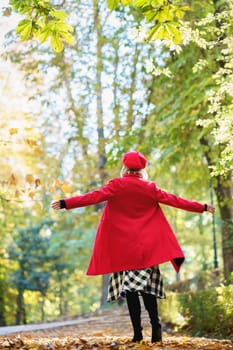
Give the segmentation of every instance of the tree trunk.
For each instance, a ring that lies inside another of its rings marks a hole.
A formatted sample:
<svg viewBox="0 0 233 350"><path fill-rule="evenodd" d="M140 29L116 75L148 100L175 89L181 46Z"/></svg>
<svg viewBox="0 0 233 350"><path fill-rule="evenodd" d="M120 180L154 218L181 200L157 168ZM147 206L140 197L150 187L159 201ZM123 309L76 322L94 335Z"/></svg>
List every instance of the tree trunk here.
<svg viewBox="0 0 233 350"><path fill-rule="evenodd" d="M64 313L63 308L63 298L64 300L63 293L63 288L62 281L60 281L59 288L59 314L61 317Z"/></svg>
<svg viewBox="0 0 233 350"><path fill-rule="evenodd" d="M24 297L23 295L24 291L20 286L18 289L18 293L16 301L17 303L16 321L16 324L19 325L22 323L25 324L27 324L26 319L26 313L24 301Z"/></svg>
<svg viewBox="0 0 233 350"><path fill-rule="evenodd" d="M3 279L0 279L0 326L6 326L5 313L5 303L4 299L5 293L5 283Z"/></svg>
<svg viewBox="0 0 233 350"><path fill-rule="evenodd" d="M103 110L103 90L101 78L103 68L102 37L102 25L99 10L100 12L98 0L93 0L94 22L94 26L96 34L96 55L97 59L96 70L96 80L95 84L96 104L97 127L98 143L99 170L100 180L101 184L103 185L106 178L108 174L107 174L105 166L106 162L105 138L104 133ZM102 290L101 305L106 304L107 300L107 283L108 275L104 275L102 281ZM97 206L100 208L101 206Z"/></svg>
<svg viewBox="0 0 233 350"><path fill-rule="evenodd" d="M230 274L233 270L233 218L232 195L232 181L231 174L228 174L227 179L221 176L217 176L214 184L214 188L220 212L221 224L221 229L222 247L224 278L228 280ZM204 154L207 161L208 166L210 167L214 165L214 160L213 162L212 157L217 156L211 154L211 149L209 145L208 140L203 136L200 140L200 142L205 148Z"/></svg>
<svg viewBox="0 0 233 350"><path fill-rule="evenodd" d="M120 138L121 123L119 114L120 110L120 105L117 94L118 88L118 76L119 56L119 40L115 39L113 43L114 53L114 63L113 61L114 66L114 70L113 87L113 104L114 122L115 140L118 142Z"/></svg>
<svg viewBox="0 0 233 350"><path fill-rule="evenodd" d="M135 121L134 108L133 110L134 104L134 94L136 90L136 86L137 70L137 65L140 52L139 48L139 44L136 44L135 46L134 57L133 55L132 65L131 80L129 92L129 98L127 116L127 130L130 130L132 127Z"/></svg>
<svg viewBox="0 0 233 350"><path fill-rule="evenodd" d="M217 183L215 187L216 196L218 201L221 219L222 246L222 251L224 266L224 273L225 279L229 280L230 274L233 270L233 208L231 204L233 192L232 194L232 186L231 177L230 173L226 179L225 179L220 176L217 177Z"/></svg>
<svg viewBox="0 0 233 350"><path fill-rule="evenodd" d="M45 302L45 296L42 290L41 292L41 321L44 321L45 319L45 314L44 310Z"/></svg>
<svg viewBox="0 0 233 350"><path fill-rule="evenodd" d="M75 99L73 95L73 91L71 83L70 71L71 71L70 63L66 61L66 57L63 51L62 55L63 69L63 82L66 89L69 106L67 109L67 112L70 116L72 120L77 127L77 134L76 136L71 138L72 139L69 140L74 139L78 140L79 145L80 145L83 157L87 157L87 151L89 140L84 135L84 129L85 119L84 117L87 113L84 106L77 106L76 103Z"/></svg>

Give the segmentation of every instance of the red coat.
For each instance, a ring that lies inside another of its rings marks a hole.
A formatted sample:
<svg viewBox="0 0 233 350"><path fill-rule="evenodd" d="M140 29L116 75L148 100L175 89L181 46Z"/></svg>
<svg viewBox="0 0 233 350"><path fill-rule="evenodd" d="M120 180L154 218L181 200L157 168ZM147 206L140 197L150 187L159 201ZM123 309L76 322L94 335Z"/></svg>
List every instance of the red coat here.
<svg viewBox="0 0 233 350"><path fill-rule="evenodd" d="M112 179L107 185L100 189L83 195L65 199L66 208L71 209L90 205L105 201L107 202L102 215L96 236L91 259L88 268L87 275L96 275L134 269L142 269L169 261L171 261L177 273L184 260L184 255L174 234L162 210L158 204L161 203L188 211L200 213L204 212L204 204L184 199L168 193L157 187L155 183L144 180L137 175L131 174L120 178Z"/></svg>

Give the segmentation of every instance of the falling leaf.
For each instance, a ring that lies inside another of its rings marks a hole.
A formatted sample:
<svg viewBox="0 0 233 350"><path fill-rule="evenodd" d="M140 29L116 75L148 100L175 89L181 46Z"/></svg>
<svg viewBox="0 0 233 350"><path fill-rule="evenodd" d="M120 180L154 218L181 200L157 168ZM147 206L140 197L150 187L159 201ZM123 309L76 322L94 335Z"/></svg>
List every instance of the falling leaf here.
<svg viewBox="0 0 233 350"><path fill-rule="evenodd" d="M56 188L60 188L61 187L61 183L59 179L55 179L54 181L54 185Z"/></svg>
<svg viewBox="0 0 233 350"><path fill-rule="evenodd" d="M53 188L55 187L51 187L49 191L51 194L55 193L57 191Z"/></svg>
<svg viewBox="0 0 233 350"><path fill-rule="evenodd" d="M35 196L35 192L31 191L31 193L30 191L28 195L32 200Z"/></svg>
<svg viewBox="0 0 233 350"><path fill-rule="evenodd" d="M36 202L33 207L34 209L40 212L43 210L43 203L41 202Z"/></svg>
<svg viewBox="0 0 233 350"><path fill-rule="evenodd" d="M26 178L26 182L31 183L35 182L34 181L34 179L33 175L29 174L27 176L26 174L25 180Z"/></svg>
<svg viewBox="0 0 233 350"><path fill-rule="evenodd" d="M15 192L15 197L18 198L19 198L21 193L19 192L21 191L17 190Z"/></svg>
<svg viewBox="0 0 233 350"><path fill-rule="evenodd" d="M62 184L61 188L64 193L68 193L71 192L71 186L69 184L65 183L63 184Z"/></svg>
<svg viewBox="0 0 233 350"><path fill-rule="evenodd" d="M25 142L31 147L37 146L37 142L35 140L31 139L26 139Z"/></svg>
<svg viewBox="0 0 233 350"><path fill-rule="evenodd" d="M59 195L54 195L53 198L53 200L58 200L62 197Z"/></svg>
<svg viewBox="0 0 233 350"><path fill-rule="evenodd" d="M3 9L3 16L9 17L11 15L12 9L10 7L6 7L4 8Z"/></svg>
<svg viewBox="0 0 233 350"><path fill-rule="evenodd" d="M36 188L40 186L41 184L41 182L39 178L35 179L35 186Z"/></svg>
<svg viewBox="0 0 233 350"><path fill-rule="evenodd" d="M43 152L39 147L36 147L35 150L35 154L39 156L40 156L44 153Z"/></svg>
<svg viewBox="0 0 233 350"><path fill-rule="evenodd" d="M9 129L10 136L11 135L13 135L18 133L18 128L13 128Z"/></svg>
<svg viewBox="0 0 233 350"><path fill-rule="evenodd" d="M16 185L17 183L17 179L15 175L13 174L12 173L8 180L9 185Z"/></svg>

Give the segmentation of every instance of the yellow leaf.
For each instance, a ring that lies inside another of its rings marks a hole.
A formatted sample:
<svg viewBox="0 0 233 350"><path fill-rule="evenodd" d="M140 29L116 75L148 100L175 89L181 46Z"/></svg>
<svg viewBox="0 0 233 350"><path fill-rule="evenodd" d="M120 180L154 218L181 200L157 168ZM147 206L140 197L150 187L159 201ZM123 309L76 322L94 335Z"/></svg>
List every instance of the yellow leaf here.
<svg viewBox="0 0 233 350"><path fill-rule="evenodd" d="M18 133L18 128L11 128L9 131L10 135L13 135Z"/></svg>
<svg viewBox="0 0 233 350"><path fill-rule="evenodd" d="M28 195L32 200L34 198L35 194L36 193L32 191L31 192L30 191Z"/></svg>
<svg viewBox="0 0 233 350"><path fill-rule="evenodd" d="M125 6L129 6L132 2L132 0L121 0L121 3Z"/></svg>
<svg viewBox="0 0 233 350"><path fill-rule="evenodd" d="M178 9L176 12L176 16L180 19L182 19L184 16L184 12Z"/></svg>
<svg viewBox="0 0 233 350"><path fill-rule="evenodd" d="M46 28L42 30L39 35L38 38L41 43L43 43L47 40L51 33L51 32Z"/></svg>
<svg viewBox="0 0 233 350"><path fill-rule="evenodd" d="M8 180L9 185L16 185L17 183L17 179L15 175L13 174L12 173Z"/></svg>
<svg viewBox="0 0 233 350"><path fill-rule="evenodd" d="M119 0L107 0L107 6L111 11L117 8L119 4Z"/></svg>
<svg viewBox="0 0 233 350"><path fill-rule="evenodd" d="M61 31L60 33L59 31L60 34L66 42L72 45L75 43L75 37L71 34L68 32Z"/></svg>
<svg viewBox="0 0 233 350"><path fill-rule="evenodd" d="M36 155L41 156L43 152L39 147L36 147L34 152L35 152Z"/></svg>
<svg viewBox="0 0 233 350"><path fill-rule="evenodd" d="M40 212L41 210L42 212L43 207L43 203L39 202L36 202L33 207L34 209Z"/></svg>
<svg viewBox="0 0 233 350"><path fill-rule="evenodd" d="M49 190L50 193L52 194L56 192L56 191L52 186Z"/></svg>
<svg viewBox="0 0 233 350"><path fill-rule="evenodd" d="M19 198L20 196L20 192L21 191L17 190L15 192L15 197Z"/></svg>
<svg viewBox="0 0 233 350"><path fill-rule="evenodd" d="M34 178L33 175L29 174L27 176L26 174L25 180L26 178L26 182L30 183L34 182Z"/></svg>
<svg viewBox="0 0 233 350"><path fill-rule="evenodd" d="M51 198L54 200L58 200L62 197L59 195L55 195Z"/></svg>
<svg viewBox="0 0 233 350"><path fill-rule="evenodd" d="M66 18L68 16L65 12L57 10L52 9L50 12L51 16L61 19L61 20Z"/></svg>
<svg viewBox="0 0 233 350"><path fill-rule="evenodd" d="M72 193L72 196L79 196L81 194L77 192L74 193Z"/></svg>
<svg viewBox="0 0 233 350"><path fill-rule="evenodd" d="M56 33L52 35L51 38L51 43L52 49L56 52L61 52L63 49L63 44L61 39L57 33Z"/></svg>
<svg viewBox="0 0 233 350"><path fill-rule="evenodd" d="M68 193L71 192L71 186L69 184L65 183L63 184L62 184L61 188L64 193Z"/></svg>
<svg viewBox="0 0 233 350"><path fill-rule="evenodd" d="M34 147L32 146L37 146L37 142L34 140L30 139L26 139L25 141L29 146Z"/></svg>
<svg viewBox="0 0 233 350"><path fill-rule="evenodd" d="M55 179L54 182L54 186L58 188L62 187L61 186L61 183L59 179Z"/></svg>

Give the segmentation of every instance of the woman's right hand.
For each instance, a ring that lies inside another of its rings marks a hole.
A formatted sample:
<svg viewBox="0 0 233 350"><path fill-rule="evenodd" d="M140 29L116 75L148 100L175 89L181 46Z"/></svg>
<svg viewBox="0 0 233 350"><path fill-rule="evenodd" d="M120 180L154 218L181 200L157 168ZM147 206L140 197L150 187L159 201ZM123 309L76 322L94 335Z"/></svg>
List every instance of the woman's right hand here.
<svg viewBox="0 0 233 350"><path fill-rule="evenodd" d="M207 205L207 211L211 213L214 213L215 211L215 207L214 207L211 205Z"/></svg>
<svg viewBox="0 0 233 350"><path fill-rule="evenodd" d="M55 200L57 201L53 201L51 204L51 207L55 210L60 210L61 209L60 204L60 200Z"/></svg>

